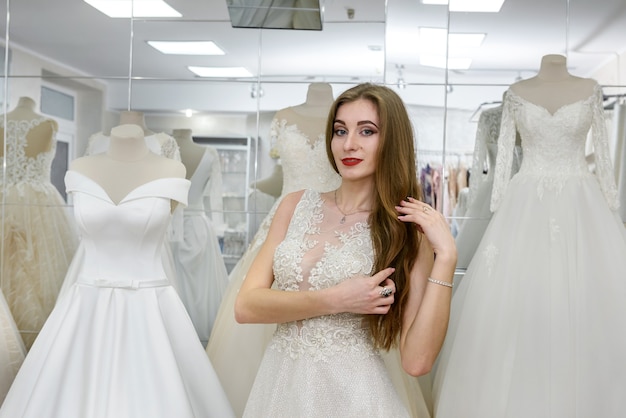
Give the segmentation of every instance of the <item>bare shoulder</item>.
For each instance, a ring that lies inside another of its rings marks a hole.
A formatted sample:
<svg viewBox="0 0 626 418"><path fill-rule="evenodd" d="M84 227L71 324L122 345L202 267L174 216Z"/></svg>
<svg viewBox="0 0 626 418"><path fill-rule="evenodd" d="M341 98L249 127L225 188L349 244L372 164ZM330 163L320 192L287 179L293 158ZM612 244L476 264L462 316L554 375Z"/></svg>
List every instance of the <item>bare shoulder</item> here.
<svg viewBox="0 0 626 418"><path fill-rule="evenodd" d="M281 201L277 209L276 215L289 215L293 214L295 208L301 199L304 192L304 190L299 190L301 191L292 192L285 195Z"/></svg>

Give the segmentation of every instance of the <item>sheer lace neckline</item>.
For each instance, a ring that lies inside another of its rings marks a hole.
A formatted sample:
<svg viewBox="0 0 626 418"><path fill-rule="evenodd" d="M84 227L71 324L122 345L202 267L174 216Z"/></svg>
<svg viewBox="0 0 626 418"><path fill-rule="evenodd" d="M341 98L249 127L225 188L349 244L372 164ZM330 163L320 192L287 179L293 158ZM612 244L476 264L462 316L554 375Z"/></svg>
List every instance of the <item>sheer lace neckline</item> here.
<svg viewBox="0 0 626 418"><path fill-rule="evenodd" d="M560 106L554 112L550 112L546 107L540 104L531 101L523 97L516 93L511 89L508 90L508 94L512 95L518 101L536 108L539 109L547 114L552 117L556 117L560 113L566 109L577 105L584 104L594 99L596 93L596 89L599 88L599 85L595 85L593 90L591 94L586 97L577 100Z"/></svg>

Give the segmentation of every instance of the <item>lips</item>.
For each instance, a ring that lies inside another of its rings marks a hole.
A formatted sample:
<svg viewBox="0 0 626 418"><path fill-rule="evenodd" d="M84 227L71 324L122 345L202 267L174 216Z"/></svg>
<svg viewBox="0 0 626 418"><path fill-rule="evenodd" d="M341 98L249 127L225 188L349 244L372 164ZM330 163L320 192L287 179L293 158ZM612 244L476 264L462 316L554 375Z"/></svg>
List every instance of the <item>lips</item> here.
<svg viewBox="0 0 626 418"><path fill-rule="evenodd" d="M361 159L353 158L345 158L341 160L344 165L349 166L354 166L358 164L363 161Z"/></svg>

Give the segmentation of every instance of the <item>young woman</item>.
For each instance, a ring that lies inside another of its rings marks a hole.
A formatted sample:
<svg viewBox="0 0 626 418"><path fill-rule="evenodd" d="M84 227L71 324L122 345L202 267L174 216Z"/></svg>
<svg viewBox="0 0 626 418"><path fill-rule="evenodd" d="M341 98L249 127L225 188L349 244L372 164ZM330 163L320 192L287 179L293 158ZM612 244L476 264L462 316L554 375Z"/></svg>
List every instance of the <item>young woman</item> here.
<svg viewBox="0 0 626 418"><path fill-rule="evenodd" d="M306 190L288 194L280 204L267 237L249 271L236 300L235 314L238 321L244 323L279 323L278 327L267 349L243 416L340 416L400 417L409 415L394 389L378 351L398 345L404 369L411 375L428 373L443 343L448 321L452 279L456 262L456 248L448 224L442 215L419 200L421 194L416 175L412 126L401 98L389 88L372 84L362 84L347 90L336 99L329 113L326 132L327 152L332 165L342 178L339 188L326 194Z"/></svg>

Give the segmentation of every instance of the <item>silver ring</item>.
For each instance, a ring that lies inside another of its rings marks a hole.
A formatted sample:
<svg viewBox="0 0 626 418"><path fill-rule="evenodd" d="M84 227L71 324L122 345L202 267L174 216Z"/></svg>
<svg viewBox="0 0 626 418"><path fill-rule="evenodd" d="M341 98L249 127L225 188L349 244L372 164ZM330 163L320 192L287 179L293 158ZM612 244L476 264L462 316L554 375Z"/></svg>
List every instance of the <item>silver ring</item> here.
<svg viewBox="0 0 626 418"><path fill-rule="evenodd" d="M379 293L382 297L386 297L390 296L393 292L390 288L384 287L383 288Z"/></svg>

